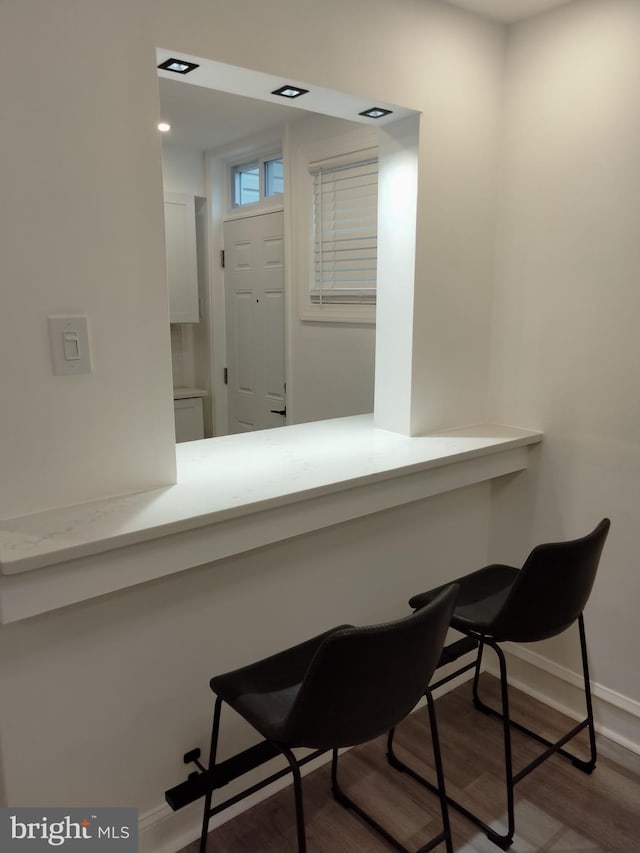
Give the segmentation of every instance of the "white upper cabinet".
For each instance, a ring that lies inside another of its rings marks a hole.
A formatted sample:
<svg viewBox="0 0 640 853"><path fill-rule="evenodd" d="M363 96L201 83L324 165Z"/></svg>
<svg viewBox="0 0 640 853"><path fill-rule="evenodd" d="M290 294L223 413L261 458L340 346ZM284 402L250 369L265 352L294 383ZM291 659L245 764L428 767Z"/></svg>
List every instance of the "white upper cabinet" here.
<svg viewBox="0 0 640 853"><path fill-rule="evenodd" d="M199 323L199 312L197 266L195 209L194 197L186 194L165 193L164 200L166 246L170 317L170 323Z"/></svg>

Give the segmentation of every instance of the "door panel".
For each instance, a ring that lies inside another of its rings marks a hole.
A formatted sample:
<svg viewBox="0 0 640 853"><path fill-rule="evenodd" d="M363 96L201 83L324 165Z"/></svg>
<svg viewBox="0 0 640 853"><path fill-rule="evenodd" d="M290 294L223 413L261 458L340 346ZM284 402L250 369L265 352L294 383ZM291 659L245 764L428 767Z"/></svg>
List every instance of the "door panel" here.
<svg viewBox="0 0 640 853"><path fill-rule="evenodd" d="M276 269L283 268L283 238L271 238L264 241L264 262L265 268L272 269Z"/></svg>
<svg viewBox="0 0 640 853"><path fill-rule="evenodd" d="M284 316L283 293L270 290L264 293L263 313L263 332L269 343L265 348L264 368L265 392L269 399L271 408L283 409L284 405L284 390L283 367L285 358L284 343Z"/></svg>
<svg viewBox="0 0 640 853"><path fill-rule="evenodd" d="M286 422L285 417L271 412L285 410L285 365L283 213L278 212L224 222L226 318L228 385L229 432L234 433L280 426Z"/></svg>
<svg viewBox="0 0 640 853"><path fill-rule="evenodd" d="M235 350L235 356L236 368L232 374L235 379L234 384L238 392L255 394L253 370L253 353L252 349L253 333L253 295L250 291L231 294L235 304L234 315L236 319Z"/></svg>

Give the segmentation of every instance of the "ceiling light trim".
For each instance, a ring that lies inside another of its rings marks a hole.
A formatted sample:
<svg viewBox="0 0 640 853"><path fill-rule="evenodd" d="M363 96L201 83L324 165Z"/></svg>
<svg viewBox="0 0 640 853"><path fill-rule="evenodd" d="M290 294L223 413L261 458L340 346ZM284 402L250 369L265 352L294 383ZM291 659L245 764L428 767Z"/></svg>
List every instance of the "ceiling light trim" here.
<svg viewBox="0 0 640 853"><path fill-rule="evenodd" d="M160 69L183 75L187 74L199 67L199 64L186 60L174 57L171 57L166 60L157 66Z"/></svg>
<svg viewBox="0 0 640 853"><path fill-rule="evenodd" d="M309 90L292 84L286 84L272 91L271 94L276 95L290 99L293 99L309 93Z"/></svg>
<svg viewBox="0 0 640 853"><path fill-rule="evenodd" d="M380 107L372 107L359 113L359 115L365 117L375 119L377 120L393 113L393 111L389 109Z"/></svg>

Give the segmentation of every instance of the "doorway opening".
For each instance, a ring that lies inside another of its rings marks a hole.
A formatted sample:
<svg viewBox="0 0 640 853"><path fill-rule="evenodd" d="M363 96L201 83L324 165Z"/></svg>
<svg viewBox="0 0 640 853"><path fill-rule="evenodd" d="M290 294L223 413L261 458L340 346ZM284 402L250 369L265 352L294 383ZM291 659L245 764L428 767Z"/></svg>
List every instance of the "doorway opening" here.
<svg viewBox="0 0 640 853"><path fill-rule="evenodd" d="M197 84L159 72L161 115L173 128L163 139L164 190L176 192L188 186L193 193L199 238L198 257L198 322L178 323L171 326L175 393L183 398L191 386L200 395L204 437L373 411L374 405L375 315L358 304L326 306L319 316L309 316L309 279L311 264L311 164L376 147L379 133L374 119L354 121L354 97L322 92L323 111L278 103L273 96L247 97L247 90L267 92L272 81L266 75L241 69L237 80L231 67L198 59L206 72ZM233 204L233 178L238 166L255 162L245 156L259 149L281 152L284 190L281 200L265 196L263 208ZM278 221L281 233L265 235L268 250L261 263L269 282L242 288L235 279L255 268L250 256L254 237L242 231ZM263 401L261 416L249 416L236 399L238 392ZM395 109L402 120L412 111ZM283 282L273 286L276 269ZM170 51L158 51L159 64Z"/></svg>

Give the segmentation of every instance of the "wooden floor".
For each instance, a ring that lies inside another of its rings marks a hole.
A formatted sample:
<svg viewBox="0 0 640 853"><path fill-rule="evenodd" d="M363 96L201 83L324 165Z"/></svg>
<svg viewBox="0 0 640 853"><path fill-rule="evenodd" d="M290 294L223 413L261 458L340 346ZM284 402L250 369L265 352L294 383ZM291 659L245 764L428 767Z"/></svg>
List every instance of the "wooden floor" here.
<svg viewBox="0 0 640 853"><path fill-rule="evenodd" d="M638 853L640 849L640 757L600 737L597 769L589 776L577 770L566 760L554 755L516 786L516 834L511 850L515 853ZM501 723L472 709L469 683L438 699L437 709L448 793L470 807L500 831L504 831L505 808L501 770ZM341 781L346 791L371 812L409 849L414 851L440 830L439 809L436 798L405 775L391 769L386 762L384 738L345 753L340 762ZM332 800L328 765L303 779L308 853L386 853L392 848ZM210 833L207 853L293 853L297 852L292 791L287 788ZM427 716L423 708L398 727L397 754L433 777ZM571 727L571 720L513 689L511 693L512 716L549 737L558 737ZM452 810L451 817L455 853L498 853L499 848L489 842L478 829ZM513 738L515 771L536 755L540 749L515 731ZM493 701L497 696L497 681L486 674L482 681L482 696ZM587 755L582 733L573 743ZM197 844L191 844L181 853L197 853Z"/></svg>

